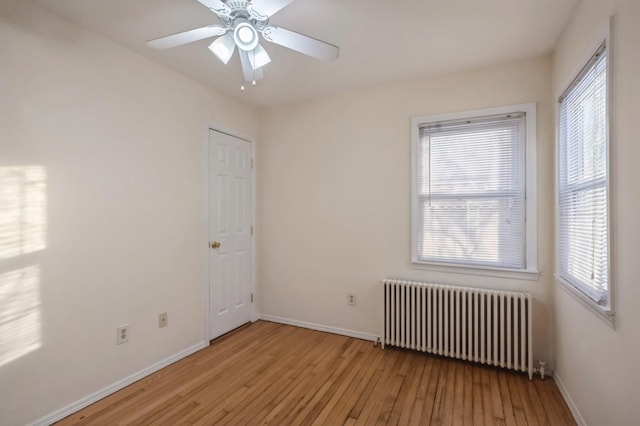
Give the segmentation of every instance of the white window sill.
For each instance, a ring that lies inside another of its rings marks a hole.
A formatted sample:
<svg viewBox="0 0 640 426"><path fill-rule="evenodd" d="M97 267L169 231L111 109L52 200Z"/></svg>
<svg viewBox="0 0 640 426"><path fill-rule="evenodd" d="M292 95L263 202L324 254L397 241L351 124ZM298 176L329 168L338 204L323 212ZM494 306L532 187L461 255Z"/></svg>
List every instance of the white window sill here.
<svg viewBox="0 0 640 426"><path fill-rule="evenodd" d="M610 327L615 330L615 312L594 302L588 297L556 274L554 276L558 285L569 294Z"/></svg>
<svg viewBox="0 0 640 426"><path fill-rule="evenodd" d="M539 273L537 269L531 269L523 270L519 269L493 268L444 264L421 262L413 261L412 264L413 269L425 270L439 272L460 274L482 276L489 276L493 277L537 281L539 278Z"/></svg>

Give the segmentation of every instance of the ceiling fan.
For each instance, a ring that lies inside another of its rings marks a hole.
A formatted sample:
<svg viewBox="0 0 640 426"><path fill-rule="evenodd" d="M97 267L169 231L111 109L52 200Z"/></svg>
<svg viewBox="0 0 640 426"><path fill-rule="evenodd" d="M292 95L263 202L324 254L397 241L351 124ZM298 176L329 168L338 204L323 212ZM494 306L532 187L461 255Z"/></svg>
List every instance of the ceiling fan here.
<svg viewBox="0 0 640 426"><path fill-rule="evenodd" d="M266 41L277 44L324 61L332 61L339 57L339 47L296 32L275 26L269 25L269 18L294 0L197 0L217 15L221 25L211 25L151 40L146 43L152 48L163 49L174 47L212 37L221 36L212 42L209 48L218 59L227 65L237 46L245 82L255 82L263 77L262 68L272 60L260 43L259 34Z"/></svg>

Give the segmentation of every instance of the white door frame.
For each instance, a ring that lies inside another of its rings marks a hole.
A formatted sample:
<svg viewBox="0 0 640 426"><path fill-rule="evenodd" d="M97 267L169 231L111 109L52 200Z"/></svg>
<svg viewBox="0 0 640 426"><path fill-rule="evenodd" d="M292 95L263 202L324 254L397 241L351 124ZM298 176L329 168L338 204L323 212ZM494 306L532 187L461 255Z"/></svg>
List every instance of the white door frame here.
<svg viewBox="0 0 640 426"><path fill-rule="evenodd" d="M210 203L210 181L209 176L210 172L209 147L210 130L221 132L246 141L250 143L252 164L251 173L251 221L254 231L251 237L251 291L254 295L251 311L251 322L257 321L257 299L258 297L256 289L256 254L255 243L256 194L255 152L256 144L254 138L215 123L210 123L205 129L204 133L203 152L203 185L204 191L203 198L204 202L203 227L203 242L202 240L204 268L203 272L204 290L204 340L209 346L210 338L210 281L209 277L211 266L209 262L210 258L209 253L210 249L209 244L209 239L210 213L209 209Z"/></svg>

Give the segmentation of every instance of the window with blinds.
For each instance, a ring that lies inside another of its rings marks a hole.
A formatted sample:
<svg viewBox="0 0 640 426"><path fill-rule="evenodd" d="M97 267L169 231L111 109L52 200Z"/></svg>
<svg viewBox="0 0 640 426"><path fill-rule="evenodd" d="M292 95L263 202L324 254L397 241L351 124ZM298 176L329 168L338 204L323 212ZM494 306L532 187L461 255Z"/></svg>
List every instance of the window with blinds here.
<svg viewBox="0 0 640 426"><path fill-rule="evenodd" d="M455 118L439 117L444 119L427 118L416 122L417 144L414 148L414 210L414 263L434 264L508 270L534 269L535 265L530 264L534 256L527 257L527 229L525 219L527 215L527 179L526 166L527 112L520 109L511 110L507 107L477 112L473 114L456 114ZM499 110L499 114L481 115L485 112L490 113ZM535 105L527 106L535 112Z"/></svg>
<svg viewBox="0 0 640 426"><path fill-rule="evenodd" d="M558 272L559 278L577 289L597 304L606 308L609 304L609 249L608 160L607 68L606 47L602 45L559 100L558 181Z"/></svg>

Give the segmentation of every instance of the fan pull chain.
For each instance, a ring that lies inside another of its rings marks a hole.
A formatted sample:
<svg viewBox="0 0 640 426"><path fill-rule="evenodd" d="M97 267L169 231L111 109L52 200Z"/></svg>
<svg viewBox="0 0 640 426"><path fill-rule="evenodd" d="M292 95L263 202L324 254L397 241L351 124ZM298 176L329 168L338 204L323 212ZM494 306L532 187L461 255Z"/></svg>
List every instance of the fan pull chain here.
<svg viewBox="0 0 640 426"><path fill-rule="evenodd" d="M252 52L253 56L253 62L252 60L253 66L252 65L253 72L253 77L252 86L256 86L255 71L255 47Z"/></svg>

